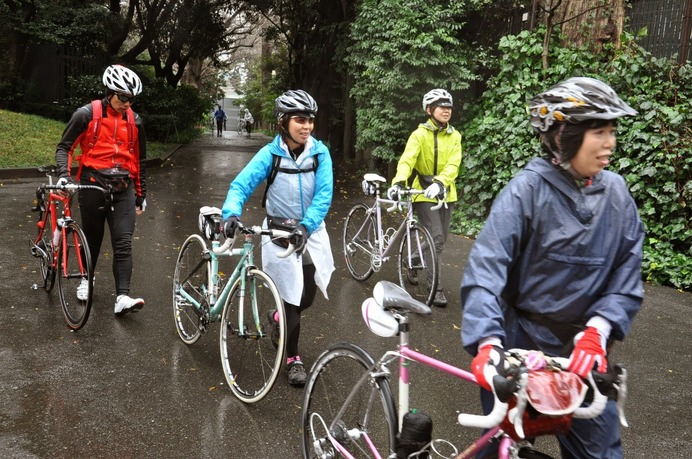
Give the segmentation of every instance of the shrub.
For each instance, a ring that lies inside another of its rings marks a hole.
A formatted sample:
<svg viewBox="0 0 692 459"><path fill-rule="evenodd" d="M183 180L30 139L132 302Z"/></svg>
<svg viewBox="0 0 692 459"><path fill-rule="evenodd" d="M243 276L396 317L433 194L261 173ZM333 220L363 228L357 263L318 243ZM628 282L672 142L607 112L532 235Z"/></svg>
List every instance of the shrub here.
<svg viewBox="0 0 692 459"><path fill-rule="evenodd" d="M499 47L502 54L496 76L488 82L488 89L480 100L467 114L468 123L464 124L464 164L458 182L462 194L453 219L454 230L472 236L479 231L497 193L530 159L540 154L538 142L530 126L526 106L528 99L552 84L572 76L591 76L604 80L614 88L622 98L639 111L638 116L619 120L617 158L611 164L610 169L624 176L638 205L647 233L644 250L643 272L647 280L688 290L692 288L692 168L692 65L678 66L673 59L655 59L637 45L632 35L623 35L621 49L607 47L598 55L584 48L553 44L550 53L551 68L542 71L541 58L544 29L501 38Z"/></svg>

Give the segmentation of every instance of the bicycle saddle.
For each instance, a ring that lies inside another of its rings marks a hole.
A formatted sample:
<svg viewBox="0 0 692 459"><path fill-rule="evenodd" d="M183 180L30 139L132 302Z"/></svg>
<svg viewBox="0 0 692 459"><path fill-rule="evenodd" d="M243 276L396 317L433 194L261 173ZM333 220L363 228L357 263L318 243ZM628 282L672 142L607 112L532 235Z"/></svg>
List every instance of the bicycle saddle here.
<svg viewBox="0 0 692 459"><path fill-rule="evenodd" d="M403 288L398 285L388 281L379 281L375 286L373 290L373 298L386 310L393 310L412 312L421 315L431 315L432 311L430 307L425 304L414 299Z"/></svg>

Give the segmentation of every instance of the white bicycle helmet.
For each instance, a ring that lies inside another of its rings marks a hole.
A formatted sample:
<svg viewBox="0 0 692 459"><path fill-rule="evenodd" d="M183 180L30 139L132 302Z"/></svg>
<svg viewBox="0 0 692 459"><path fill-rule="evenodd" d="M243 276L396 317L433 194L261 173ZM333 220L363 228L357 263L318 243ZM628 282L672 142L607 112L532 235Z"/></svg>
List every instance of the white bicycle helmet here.
<svg viewBox="0 0 692 459"><path fill-rule="evenodd" d="M453 99L450 93L443 89L433 89L424 95L422 103L423 109L425 112L430 105L445 107L453 107Z"/></svg>
<svg viewBox="0 0 692 459"><path fill-rule="evenodd" d="M127 95L136 96L140 94L143 88L141 80L132 70L120 65L111 65L104 72L102 80L104 85L110 90Z"/></svg>
<svg viewBox="0 0 692 459"><path fill-rule="evenodd" d="M318 109L316 101L304 90L290 90L285 92L275 99L275 115L279 121L285 114L296 113L303 113L307 115L311 118L314 118Z"/></svg>
<svg viewBox="0 0 692 459"><path fill-rule="evenodd" d="M529 101L530 117L530 123L537 132L544 133L555 123L578 123L588 120L598 119L605 120L613 120L620 117L637 115L637 111L622 100L609 85L597 79L585 77L572 77L553 86L546 91L534 97Z"/></svg>

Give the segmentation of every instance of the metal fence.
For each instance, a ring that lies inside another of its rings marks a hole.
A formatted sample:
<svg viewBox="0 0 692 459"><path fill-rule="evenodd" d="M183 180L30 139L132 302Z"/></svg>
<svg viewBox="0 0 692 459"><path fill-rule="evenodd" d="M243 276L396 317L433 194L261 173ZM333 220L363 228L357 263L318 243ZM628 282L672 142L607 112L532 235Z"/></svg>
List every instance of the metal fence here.
<svg viewBox="0 0 692 459"><path fill-rule="evenodd" d="M671 57L678 54L678 62L682 63L686 60L692 60L692 54L689 46L692 33L692 0L634 0L627 15L629 19L628 29L635 33L646 27L647 35L638 42L655 57Z"/></svg>

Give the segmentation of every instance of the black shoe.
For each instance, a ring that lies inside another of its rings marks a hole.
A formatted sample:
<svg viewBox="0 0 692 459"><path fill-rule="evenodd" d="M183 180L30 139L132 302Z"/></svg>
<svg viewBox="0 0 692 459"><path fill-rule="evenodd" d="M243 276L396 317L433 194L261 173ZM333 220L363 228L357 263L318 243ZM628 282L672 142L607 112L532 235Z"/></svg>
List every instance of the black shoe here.
<svg viewBox="0 0 692 459"><path fill-rule="evenodd" d="M447 305L448 301L445 295L444 294L443 290L437 290L433 299L432 305L439 307L444 307Z"/></svg>
<svg viewBox="0 0 692 459"><path fill-rule="evenodd" d="M294 360L288 367L288 383L293 386L300 387L304 386L306 382L307 376L303 363L299 360Z"/></svg>
<svg viewBox="0 0 692 459"><path fill-rule="evenodd" d="M408 282L412 285L418 285L419 283L418 274L417 270L413 269L408 269L407 272L407 278Z"/></svg>
<svg viewBox="0 0 692 459"><path fill-rule="evenodd" d="M271 329L271 340L273 345L276 350L279 346L279 338L280 334L279 329L279 324L274 317L277 310L273 309L268 311L267 316L269 325Z"/></svg>

